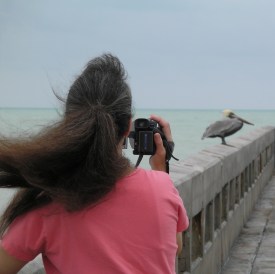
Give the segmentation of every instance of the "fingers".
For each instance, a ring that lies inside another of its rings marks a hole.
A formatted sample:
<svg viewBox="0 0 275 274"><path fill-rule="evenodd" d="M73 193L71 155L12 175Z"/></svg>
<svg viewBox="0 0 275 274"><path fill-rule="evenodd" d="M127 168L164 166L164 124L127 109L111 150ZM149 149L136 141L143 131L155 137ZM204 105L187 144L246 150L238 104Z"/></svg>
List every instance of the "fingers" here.
<svg viewBox="0 0 275 274"><path fill-rule="evenodd" d="M155 121L160 125L165 136L168 142L169 141L173 141L170 125L166 120L159 116L154 114L152 114L151 116L150 114L150 119L154 120Z"/></svg>
<svg viewBox="0 0 275 274"><path fill-rule="evenodd" d="M164 158L165 160L166 152L166 151L163 145L163 142L161 137L159 133L155 133L157 134L154 134L154 140L156 147L156 152L155 154L159 155L159 156Z"/></svg>
<svg viewBox="0 0 275 274"><path fill-rule="evenodd" d="M156 151L154 155L152 155L149 162L153 170L166 171L166 166L165 161L166 151L163 145L162 139L159 133L155 133L157 134L154 134L154 140L156 147Z"/></svg>

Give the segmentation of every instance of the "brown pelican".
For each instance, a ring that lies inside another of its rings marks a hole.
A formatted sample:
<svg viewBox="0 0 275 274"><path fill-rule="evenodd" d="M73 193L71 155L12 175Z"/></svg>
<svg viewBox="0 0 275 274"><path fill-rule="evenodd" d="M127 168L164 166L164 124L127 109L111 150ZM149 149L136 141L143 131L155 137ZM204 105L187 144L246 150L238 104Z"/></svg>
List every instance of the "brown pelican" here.
<svg viewBox="0 0 275 274"><path fill-rule="evenodd" d="M202 139L207 138L211 138L220 137L222 141L222 144L226 145L225 138L226 137L231 135L238 131L242 128L243 124L244 123L252 125L255 125L251 123L238 116L230 110L228 109L227 109L223 111L224 116L228 118L226 119L217 121L209 125L206 129L202 137Z"/></svg>

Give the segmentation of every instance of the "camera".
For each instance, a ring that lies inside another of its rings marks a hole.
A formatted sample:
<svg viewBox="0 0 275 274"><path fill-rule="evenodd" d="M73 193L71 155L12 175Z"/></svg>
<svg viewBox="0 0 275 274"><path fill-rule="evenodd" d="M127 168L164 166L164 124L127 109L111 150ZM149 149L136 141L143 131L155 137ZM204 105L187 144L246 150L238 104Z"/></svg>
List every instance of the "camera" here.
<svg viewBox="0 0 275 274"><path fill-rule="evenodd" d="M159 133L162 139L166 152L166 169L169 174L169 166L168 162L172 156L175 160L179 160L173 156L174 144L172 141L168 142L161 128L156 121L150 119L142 118L138 118L132 123L132 127L129 136L128 135L130 145L133 149L133 155L139 155L139 158L136 164L138 166L144 154L145 155L154 155L156 151L156 146L154 142L154 134ZM127 139L125 138L123 146L125 148L127 148Z"/></svg>
<svg viewBox="0 0 275 274"><path fill-rule="evenodd" d="M154 154L156 149L154 141L154 133L159 132L160 129L156 121L144 118L139 118L134 121L132 126L132 130L129 135L128 137L130 138L130 143L133 149L133 154L136 155L152 155Z"/></svg>

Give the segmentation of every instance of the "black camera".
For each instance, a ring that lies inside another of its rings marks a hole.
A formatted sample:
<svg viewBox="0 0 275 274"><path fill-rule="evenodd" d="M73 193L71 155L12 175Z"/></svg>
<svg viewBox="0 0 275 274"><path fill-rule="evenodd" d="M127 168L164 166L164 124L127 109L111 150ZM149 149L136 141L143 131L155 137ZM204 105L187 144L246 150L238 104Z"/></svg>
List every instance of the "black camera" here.
<svg viewBox="0 0 275 274"><path fill-rule="evenodd" d="M145 155L154 155L156 151L156 146L154 142L154 134L159 133L162 139L164 146L166 150L166 169L169 174L169 165L168 163L171 157L178 161L178 159L173 156L174 144L172 141L168 142L161 128L156 121L150 119L142 118L138 118L133 122L131 130L129 136L128 136L130 144L133 149L133 155L139 155L139 158L136 164L138 166L144 154ZM127 149L127 141L125 137L123 146Z"/></svg>
<svg viewBox="0 0 275 274"><path fill-rule="evenodd" d="M133 123L132 130L129 135L130 141L130 143L133 149L133 154L136 155L152 155L154 154L156 149L154 141L154 133L159 132L160 130L156 121L148 119L142 118L138 118L140 119L136 119Z"/></svg>

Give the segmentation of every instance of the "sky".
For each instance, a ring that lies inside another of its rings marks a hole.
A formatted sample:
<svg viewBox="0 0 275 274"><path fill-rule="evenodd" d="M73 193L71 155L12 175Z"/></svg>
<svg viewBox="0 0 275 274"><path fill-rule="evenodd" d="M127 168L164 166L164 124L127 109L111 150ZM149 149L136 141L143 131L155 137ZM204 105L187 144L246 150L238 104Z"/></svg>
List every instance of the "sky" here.
<svg viewBox="0 0 275 274"><path fill-rule="evenodd" d="M112 53L120 59L128 73L128 82L132 91L135 108L176 109L275 109L275 0L141 0L137 1L125 0L13 0L0 0L0 107L18 107L49 108L56 107L58 103L51 89L62 95L66 93L74 80L81 72L89 60L104 53Z"/></svg>

